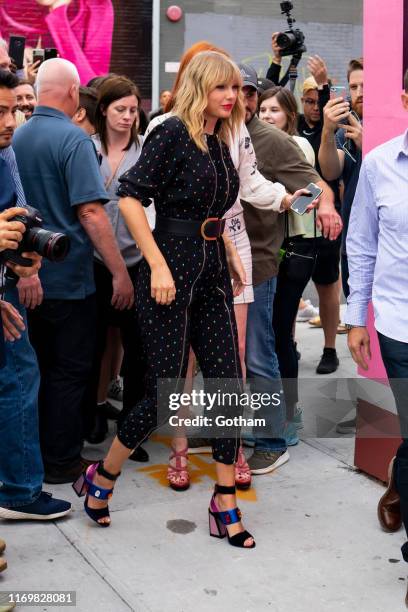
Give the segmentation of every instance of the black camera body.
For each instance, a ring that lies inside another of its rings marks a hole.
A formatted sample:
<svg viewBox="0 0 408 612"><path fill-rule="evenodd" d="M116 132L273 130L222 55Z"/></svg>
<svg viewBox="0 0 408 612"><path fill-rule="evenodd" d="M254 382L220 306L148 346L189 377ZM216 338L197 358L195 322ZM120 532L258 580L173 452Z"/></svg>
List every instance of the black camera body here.
<svg viewBox="0 0 408 612"><path fill-rule="evenodd" d="M282 14L286 15L289 29L287 31L279 33L276 40L277 44L280 48L282 56L296 55L300 57L307 50L304 43L305 37L301 30L292 26L297 21L291 16L291 12L293 9L293 5L291 1L280 2Z"/></svg>
<svg viewBox="0 0 408 612"><path fill-rule="evenodd" d="M35 252L51 261L58 262L64 260L70 249L70 240L68 236L62 233L57 233L46 230L42 228L43 220L39 211L31 206L23 205L27 211L27 215L17 215L9 220L22 222L25 227L22 240L19 244L17 250L7 249L0 254L3 261L10 261L24 267L28 267L32 266L32 260L22 256L22 252Z"/></svg>

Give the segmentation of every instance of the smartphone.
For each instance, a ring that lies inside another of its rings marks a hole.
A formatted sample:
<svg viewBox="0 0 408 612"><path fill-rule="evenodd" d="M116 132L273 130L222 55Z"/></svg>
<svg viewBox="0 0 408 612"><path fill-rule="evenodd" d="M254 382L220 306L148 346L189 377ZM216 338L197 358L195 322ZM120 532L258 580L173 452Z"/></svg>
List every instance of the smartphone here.
<svg viewBox="0 0 408 612"><path fill-rule="evenodd" d="M347 94L347 88L344 86L331 86L330 89L330 99L335 99L341 97L345 100L346 100Z"/></svg>
<svg viewBox="0 0 408 612"><path fill-rule="evenodd" d="M44 61L46 61L53 58L57 58L58 56L58 52L56 48L45 48L44 51Z"/></svg>
<svg viewBox="0 0 408 612"><path fill-rule="evenodd" d="M313 183L310 183L305 189L310 192L310 195L301 195L292 203L291 208L296 214L303 215L306 211L307 207L319 196L320 196L323 190Z"/></svg>
<svg viewBox="0 0 408 612"><path fill-rule="evenodd" d="M44 51L45 50L36 48L35 50L34 48L32 55L33 59L33 63L40 61L40 62L39 66L44 60Z"/></svg>
<svg viewBox="0 0 408 612"><path fill-rule="evenodd" d="M11 35L9 41L9 54L11 58L15 64L17 69L22 69L24 66L24 56L25 44L26 38L23 36Z"/></svg>

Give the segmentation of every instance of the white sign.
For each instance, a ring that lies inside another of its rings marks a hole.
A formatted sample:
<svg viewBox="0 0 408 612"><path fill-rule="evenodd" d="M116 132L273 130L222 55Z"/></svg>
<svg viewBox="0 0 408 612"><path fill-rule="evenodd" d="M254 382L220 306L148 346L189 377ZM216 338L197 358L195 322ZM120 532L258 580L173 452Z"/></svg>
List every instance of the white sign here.
<svg viewBox="0 0 408 612"><path fill-rule="evenodd" d="M165 62L165 72L168 73L177 73L179 69L180 63L178 62Z"/></svg>

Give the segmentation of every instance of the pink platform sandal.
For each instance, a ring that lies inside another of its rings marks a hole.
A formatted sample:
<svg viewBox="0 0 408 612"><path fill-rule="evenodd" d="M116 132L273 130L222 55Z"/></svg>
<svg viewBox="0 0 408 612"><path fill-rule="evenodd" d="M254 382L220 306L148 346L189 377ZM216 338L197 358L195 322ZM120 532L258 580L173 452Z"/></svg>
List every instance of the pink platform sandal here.
<svg viewBox="0 0 408 612"><path fill-rule="evenodd" d="M252 479L251 472L250 468L248 464L244 453L242 444L241 444L238 452L238 456L237 461L235 464L235 480L236 488L242 490L246 490L250 488Z"/></svg>
<svg viewBox="0 0 408 612"><path fill-rule="evenodd" d="M182 460L183 458L188 462L187 456L188 452L188 444L184 449L177 451L173 448L171 448L172 452L169 458L169 460L175 459L175 466L169 464L168 468L167 477L170 486L173 490L180 491L184 491L188 489L190 485L190 478L187 465L182 466Z"/></svg>

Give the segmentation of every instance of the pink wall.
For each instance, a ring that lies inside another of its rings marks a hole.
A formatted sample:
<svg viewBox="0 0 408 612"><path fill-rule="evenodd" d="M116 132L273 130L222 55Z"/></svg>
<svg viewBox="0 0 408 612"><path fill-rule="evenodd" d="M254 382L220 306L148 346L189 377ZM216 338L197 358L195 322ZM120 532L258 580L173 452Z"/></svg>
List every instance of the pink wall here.
<svg viewBox="0 0 408 612"><path fill-rule="evenodd" d="M364 154L376 146L403 132L408 126L408 115L402 108L400 98L402 87L404 19L403 0L365 0L364 7ZM371 340L372 359L368 373L359 370L359 373L370 378L382 378L386 377L380 354L377 337L374 328L372 310L370 306L369 328Z"/></svg>

